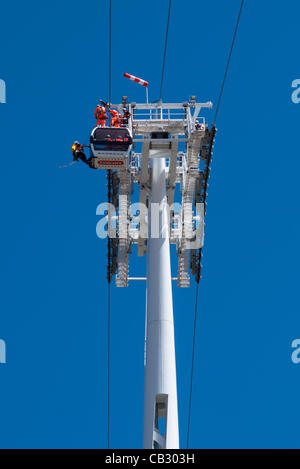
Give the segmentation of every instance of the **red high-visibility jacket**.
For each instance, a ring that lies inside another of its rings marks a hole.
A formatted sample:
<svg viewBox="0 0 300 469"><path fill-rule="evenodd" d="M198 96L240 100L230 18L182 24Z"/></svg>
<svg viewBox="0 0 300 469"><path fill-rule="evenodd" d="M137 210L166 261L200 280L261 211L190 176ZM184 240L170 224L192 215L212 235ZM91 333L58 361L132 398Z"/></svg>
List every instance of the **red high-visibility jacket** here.
<svg viewBox="0 0 300 469"><path fill-rule="evenodd" d="M106 111L105 107L98 105L97 106L95 110L94 115L96 119L107 119Z"/></svg>

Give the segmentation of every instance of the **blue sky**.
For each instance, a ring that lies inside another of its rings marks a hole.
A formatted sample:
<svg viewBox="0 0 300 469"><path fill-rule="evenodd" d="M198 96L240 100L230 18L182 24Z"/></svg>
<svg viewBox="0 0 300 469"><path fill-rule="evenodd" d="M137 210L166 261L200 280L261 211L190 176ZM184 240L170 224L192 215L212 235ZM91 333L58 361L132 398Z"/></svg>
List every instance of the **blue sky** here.
<svg viewBox="0 0 300 469"><path fill-rule="evenodd" d="M93 171L80 164L62 170L57 167L71 160L70 145L76 139L85 142L94 123L93 111L98 98L108 99L108 1L55 1L46 3L31 1L2 5L0 78L7 83L7 104L0 104L1 180L1 256L0 337L7 343L7 364L0 364L0 448L104 448L106 444L106 312L107 308L106 243L96 237L96 206L106 198L106 173ZM300 76L298 55L300 6L298 1L276 2L246 1L217 124L218 129L209 189L203 272L200 290L190 448L299 448L299 407L300 366L291 362L291 341L300 336L299 294L299 128L300 106L291 102L291 82ZM217 101L240 0L206 2L174 0L171 15L163 101L184 101L193 93L201 100ZM144 286L138 283L125 290L112 287L111 362L111 446L117 448L138 448L142 447L143 403ZM119 102L123 94L133 101L144 101L144 89L122 77L124 70L149 81L150 100L158 99L168 1L149 2L113 0L112 101ZM173 288L181 446L185 448L195 292L194 283L189 291ZM131 258L131 274L144 275L144 263ZM172 252L173 271L176 275L176 259ZM210 123L214 112L206 111Z"/></svg>

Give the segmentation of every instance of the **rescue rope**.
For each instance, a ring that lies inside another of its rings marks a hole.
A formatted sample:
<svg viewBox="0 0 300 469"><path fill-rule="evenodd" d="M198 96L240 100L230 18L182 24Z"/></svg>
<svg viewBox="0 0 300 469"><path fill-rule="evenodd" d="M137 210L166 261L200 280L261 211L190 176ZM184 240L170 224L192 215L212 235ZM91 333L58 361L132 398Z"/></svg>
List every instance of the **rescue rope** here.
<svg viewBox="0 0 300 469"><path fill-rule="evenodd" d="M66 168L76 163L77 163L77 161L73 161L73 162L63 165L59 166L59 168Z"/></svg>

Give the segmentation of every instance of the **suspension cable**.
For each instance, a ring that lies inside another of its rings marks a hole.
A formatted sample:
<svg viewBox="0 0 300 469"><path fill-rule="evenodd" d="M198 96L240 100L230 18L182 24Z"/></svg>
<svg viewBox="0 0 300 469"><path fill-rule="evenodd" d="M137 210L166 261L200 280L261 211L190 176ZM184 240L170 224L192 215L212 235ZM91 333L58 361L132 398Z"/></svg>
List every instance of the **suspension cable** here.
<svg viewBox="0 0 300 469"><path fill-rule="evenodd" d="M111 302L110 287L112 274L111 261L112 248L111 244L110 231L110 223L109 221L107 234L108 238L107 247L107 256L108 260L107 267L108 296L107 305L107 448L110 449L110 326L111 306ZM108 191L107 195L108 197L108 211L110 210L111 199L112 185L112 173L110 169L107 172L108 185L107 183ZM108 212L108 218L109 220L110 215Z"/></svg>
<svg viewBox="0 0 300 469"><path fill-rule="evenodd" d="M110 449L110 284L108 281L108 305L107 326L107 448Z"/></svg>
<svg viewBox="0 0 300 469"><path fill-rule="evenodd" d="M170 19L171 6L172 0L169 0L169 4L167 22L166 31L165 42L163 58L162 69L161 79L160 90L160 96L159 101L161 101L162 97L162 92L164 76L165 68L166 53L167 47L168 36Z"/></svg>
<svg viewBox="0 0 300 469"><path fill-rule="evenodd" d="M224 75L223 80L220 91L215 114L213 122L215 124L219 110L220 105L224 89L225 84L231 59L231 57L237 34L238 29L241 15L244 3L244 0L242 0L241 3L238 15L234 32L230 50Z"/></svg>
<svg viewBox="0 0 300 469"><path fill-rule="evenodd" d="M194 320L193 343L192 353L191 376L190 381L189 404L188 416L187 435L187 450L189 447L190 425L191 417L192 393L193 387L194 365L195 355L196 333L197 320L198 298L200 275L201 270L201 266L202 248L199 251L199 256L198 271L196 277L197 286L196 287L196 294L195 305ZM220 91L215 114L212 126L214 133L215 131L215 124L219 110L222 97L227 76L231 58L232 53L236 38L240 20L241 15L244 3L244 0L242 0L241 3L237 19L232 41L224 75L223 80ZM206 195L206 188L205 190L205 197Z"/></svg>
<svg viewBox="0 0 300 469"><path fill-rule="evenodd" d="M109 108L111 105L111 35L112 37L111 31L112 27L111 16L111 0L109 0Z"/></svg>
<svg viewBox="0 0 300 469"><path fill-rule="evenodd" d="M108 259L107 270L107 334L107 448L110 449L110 326L111 304L110 283L111 285L111 240L109 236L110 234L108 229L107 255ZM109 0L109 36L108 40L109 44L108 71L108 79L109 83L108 90L109 98L108 102L110 108L111 104L111 53L112 31L112 2L113 1ZM111 172L109 169L107 172L108 186L108 203L111 204L111 193L112 179Z"/></svg>
<svg viewBox="0 0 300 469"><path fill-rule="evenodd" d="M190 424L191 417L191 413L192 393L193 385L194 365L195 349L196 329L197 319L198 301L199 281L197 282L196 293L195 309L194 314L194 322L193 341L192 356L191 375L190 386L189 405L188 418L187 439L187 446L186 444L187 450L189 447Z"/></svg>

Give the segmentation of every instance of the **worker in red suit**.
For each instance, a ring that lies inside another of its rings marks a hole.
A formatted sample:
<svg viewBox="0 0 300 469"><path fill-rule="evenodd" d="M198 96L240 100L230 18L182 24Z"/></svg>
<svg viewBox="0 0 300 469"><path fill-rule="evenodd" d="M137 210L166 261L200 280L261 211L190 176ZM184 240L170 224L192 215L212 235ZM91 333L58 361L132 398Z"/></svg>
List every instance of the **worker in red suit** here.
<svg viewBox="0 0 300 469"><path fill-rule="evenodd" d="M109 110L109 114L110 113L112 117L110 122L110 126L116 127L120 127L120 118L119 113L115 110L111 109L113 110Z"/></svg>
<svg viewBox="0 0 300 469"><path fill-rule="evenodd" d="M105 106L103 106L99 104L96 108L94 114L94 115L97 120L97 121L96 125L99 126L104 127L105 125L105 120L107 119L106 110Z"/></svg>

